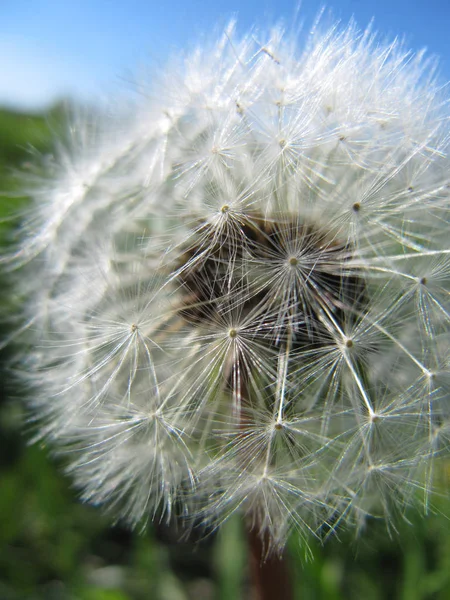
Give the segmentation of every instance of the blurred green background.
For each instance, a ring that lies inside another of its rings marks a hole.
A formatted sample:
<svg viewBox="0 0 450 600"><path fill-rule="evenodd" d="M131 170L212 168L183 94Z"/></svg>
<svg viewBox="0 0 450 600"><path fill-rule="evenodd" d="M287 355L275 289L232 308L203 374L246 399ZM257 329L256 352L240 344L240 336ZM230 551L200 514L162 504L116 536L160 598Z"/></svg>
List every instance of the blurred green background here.
<svg viewBox="0 0 450 600"><path fill-rule="evenodd" d="M156 526L144 533L130 532L118 525L113 526L98 508L82 505L56 462L45 447L29 446L21 391L10 359L14 352L14 342L0 351L0 600L235 600L251 598L245 540L238 517L231 519L218 534L200 543L179 542L179 532L168 526ZM415 513L408 514L409 522L398 523L398 532L389 535L383 522L371 522L358 540L351 532L341 534L323 546L310 540L314 560L306 561L301 539L293 534L288 549L295 585L295 597L304 600L420 600L425 599L450 600L450 531L449 468L438 475L440 493L433 503L434 513L425 518ZM38 154L50 153L52 136L63 126L65 112L61 104L44 115L29 115L0 110L0 250L6 252L18 220L12 216L27 205L20 192L20 171L25 173ZM2 313L0 343L16 328L14 316L21 301L13 292L7 273L0 275L0 306Z"/></svg>

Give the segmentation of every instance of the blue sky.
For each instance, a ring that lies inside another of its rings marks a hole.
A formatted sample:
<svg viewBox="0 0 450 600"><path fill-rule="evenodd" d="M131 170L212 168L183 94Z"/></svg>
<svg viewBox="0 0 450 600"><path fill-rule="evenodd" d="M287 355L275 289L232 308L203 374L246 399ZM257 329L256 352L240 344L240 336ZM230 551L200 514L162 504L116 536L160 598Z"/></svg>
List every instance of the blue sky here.
<svg viewBox="0 0 450 600"><path fill-rule="evenodd" d="M233 16L237 16L240 30L244 31L254 23L262 26L280 18L289 22L293 17L297 4L296 0L172 0L166 3L162 0L0 0L0 104L26 109L42 108L63 95L91 99L107 95L120 88L121 79L131 79L147 64L163 64L166 58L178 49L194 45L201 35L223 25ZM443 79L450 80L450 0L329 0L327 8L345 23L353 16L363 29L374 16L376 28L385 36L405 36L409 47L416 50L427 47L429 52L441 56L440 69ZM322 4L313 0L302 0L300 13L306 22L310 22Z"/></svg>

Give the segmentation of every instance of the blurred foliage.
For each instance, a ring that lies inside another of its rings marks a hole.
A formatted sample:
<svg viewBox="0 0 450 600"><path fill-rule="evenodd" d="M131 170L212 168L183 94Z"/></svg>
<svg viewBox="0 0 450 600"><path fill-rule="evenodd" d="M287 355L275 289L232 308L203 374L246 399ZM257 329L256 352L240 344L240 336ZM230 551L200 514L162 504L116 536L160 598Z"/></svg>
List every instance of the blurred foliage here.
<svg viewBox="0 0 450 600"><path fill-rule="evenodd" d="M14 344L4 347L1 357L3 397L0 401L0 600L237 600L251 597L246 560L246 545L239 518L231 518L218 534L199 543L179 541L180 533L171 526L159 525L144 533L132 533L117 525L113 527L99 509L79 503L69 481L62 475L63 466L50 457L46 448L28 445L22 399L8 359ZM448 493L449 472L442 475L441 496L434 501L436 511L425 519L418 515L408 515L412 522L399 524L399 530L390 537L384 524L373 521L357 541L345 532L323 546L311 541L312 560L306 561L303 543L299 536L293 535L289 545L290 562L295 582L296 598L307 600L450 600L450 504ZM12 215L24 206L25 199L21 196L19 173L40 154L50 151L52 134L63 126L65 109L58 105L47 116L16 114L0 109L0 248L6 249L8 236L17 223ZM19 300L11 293L4 274L0 283L0 307L12 317ZM5 320L1 333L2 339L7 337L9 324Z"/></svg>

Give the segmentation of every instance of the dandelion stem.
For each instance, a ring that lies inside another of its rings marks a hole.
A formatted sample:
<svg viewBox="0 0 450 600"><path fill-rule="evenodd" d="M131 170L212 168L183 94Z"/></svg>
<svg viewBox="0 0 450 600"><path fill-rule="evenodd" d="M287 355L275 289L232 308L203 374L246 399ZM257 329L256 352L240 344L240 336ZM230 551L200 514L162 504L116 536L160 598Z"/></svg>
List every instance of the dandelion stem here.
<svg viewBox="0 0 450 600"><path fill-rule="evenodd" d="M279 600L293 600L292 584L290 574L289 563L284 554L280 556L271 553L267 556L267 543L261 537L257 529L252 528L247 530L250 552L250 572L254 595L255 600L273 600L276 598Z"/></svg>

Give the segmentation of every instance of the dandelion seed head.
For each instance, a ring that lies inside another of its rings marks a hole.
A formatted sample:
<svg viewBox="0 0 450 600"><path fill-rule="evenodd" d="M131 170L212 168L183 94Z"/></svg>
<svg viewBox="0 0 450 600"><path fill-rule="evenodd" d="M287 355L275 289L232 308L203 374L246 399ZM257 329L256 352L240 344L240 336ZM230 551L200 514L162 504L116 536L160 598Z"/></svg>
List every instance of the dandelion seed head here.
<svg viewBox="0 0 450 600"><path fill-rule="evenodd" d="M38 434L69 456L71 473L85 500L103 505L134 526L152 519L176 516L217 526L239 510L273 550L280 551L293 528L313 537L349 523L360 531L371 516L384 517L390 527L407 506L429 500L432 465L448 455L450 419L449 298L450 266L448 236L450 197L448 159L450 136L447 101L423 54L413 56L398 43L386 44L352 25L308 36L304 44L280 27L239 37L231 25L218 41L202 47L170 68L127 109L105 115L78 114L39 181L29 181L33 204L10 264L25 271L20 290L27 297L24 331L30 341L25 367L33 393L29 403Z"/></svg>

